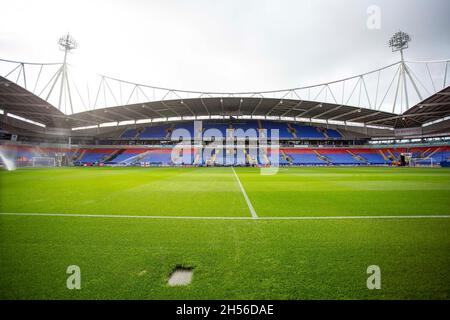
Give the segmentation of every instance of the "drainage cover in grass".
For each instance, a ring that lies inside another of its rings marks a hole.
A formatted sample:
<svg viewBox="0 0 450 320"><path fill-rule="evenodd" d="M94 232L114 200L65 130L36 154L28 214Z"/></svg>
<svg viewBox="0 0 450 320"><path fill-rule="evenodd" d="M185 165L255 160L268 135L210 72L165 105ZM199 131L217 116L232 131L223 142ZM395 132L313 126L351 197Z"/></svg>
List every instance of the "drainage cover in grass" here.
<svg viewBox="0 0 450 320"><path fill-rule="evenodd" d="M192 281L193 273L193 269L188 267L185 267L177 266L170 275L168 282L169 286L184 286L190 284Z"/></svg>

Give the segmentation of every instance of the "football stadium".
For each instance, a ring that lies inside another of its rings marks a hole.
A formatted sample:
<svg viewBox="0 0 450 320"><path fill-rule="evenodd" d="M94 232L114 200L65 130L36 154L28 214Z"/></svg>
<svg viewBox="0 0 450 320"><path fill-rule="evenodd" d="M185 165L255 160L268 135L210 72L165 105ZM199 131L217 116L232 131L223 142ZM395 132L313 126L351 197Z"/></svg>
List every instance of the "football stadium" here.
<svg viewBox="0 0 450 320"><path fill-rule="evenodd" d="M57 41L64 54L64 62L46 63L0 59L0 299L288 299L450 299L450 105L449 60L410 61L402 56L412 38L405 32L396 32L385 49L402 52L399 62L349 77L303 87L257 92L201 92L151 86L102 75L90 75L89 83L70 63L68 53L76 54L77 42L69 33Z"/></svg>

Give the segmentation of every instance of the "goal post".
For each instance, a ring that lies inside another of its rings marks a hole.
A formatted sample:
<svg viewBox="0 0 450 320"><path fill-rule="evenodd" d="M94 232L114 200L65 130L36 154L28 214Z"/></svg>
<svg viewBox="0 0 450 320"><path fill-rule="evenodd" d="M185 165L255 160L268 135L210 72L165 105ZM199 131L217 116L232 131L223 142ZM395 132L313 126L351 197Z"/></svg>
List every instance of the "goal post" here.
<svg viewBox="0 0 450 320"><path fill-rule="evenodd" d="M410 164L411 166L418 167L432 167L439 163L432 158L432 157L424 159L425 158L412 158Z"/></svg>
<svg viewBox="0 0 450 320"><path fill-rule="evenodd" d="M56 167L56 159L52 157L33 157L32 160L32 166L35 167Z"/></svg>

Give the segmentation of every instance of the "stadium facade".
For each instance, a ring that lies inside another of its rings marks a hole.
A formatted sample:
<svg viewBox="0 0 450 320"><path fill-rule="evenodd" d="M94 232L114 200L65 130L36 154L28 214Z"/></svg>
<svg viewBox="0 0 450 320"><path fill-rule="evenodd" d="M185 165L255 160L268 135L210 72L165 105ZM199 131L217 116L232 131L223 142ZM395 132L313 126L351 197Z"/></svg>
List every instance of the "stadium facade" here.
<svg viewBox="0 0 450 320"><path fill-rule="evenodd" d="M447 84L448 61L438 61L444 65L443 82L440 90L429 73L433 89L428 90L418 75L414 81L412 68L404 61L357 76L320 85L286 90L238 93L191 92L140 85L102 76L93 106L81 112L67 112L67 105L73 110L75 91L84 103L78 87L70 85L68 66L65 60L48 82L40 80L42 69L54 64L31 64L6 60L1 62L18 65L0 78L0 138L2 159L11 159L19 166L47 165L114 166L234 166L357 165L447 165L450 155L450 88ZM380 76L390 68L397 69L384 93L380 91ZM34 86L25 74L35 66L40 67ZM375 102L371 104L370 77L377 78ZM121 99L124 85L130 85L133 90L125 102ZM342 85L342 101L337 101L332 85ZM162 91L163 97L150 99L144 90ZM354 81L353 89L347 99L344 88L350 81ZM60 87L59 99L52 99L52 92ZM104 106L96 107L99 96L104 96ZM419 100L410 106L412 91ZM108 106L107 95L116 102ZM47 84L39 91L38 81ZM310 89L317 89L317 95L311 96ZM387 101L390 91L394 100ZM419 83L426 91L421 94ZM429 72L429 63L437 62L424 62ZM399 105L402 112L394 112ZM378 107L376 101L383 99ZM350 102L356 97L357 103Z"/></svg>

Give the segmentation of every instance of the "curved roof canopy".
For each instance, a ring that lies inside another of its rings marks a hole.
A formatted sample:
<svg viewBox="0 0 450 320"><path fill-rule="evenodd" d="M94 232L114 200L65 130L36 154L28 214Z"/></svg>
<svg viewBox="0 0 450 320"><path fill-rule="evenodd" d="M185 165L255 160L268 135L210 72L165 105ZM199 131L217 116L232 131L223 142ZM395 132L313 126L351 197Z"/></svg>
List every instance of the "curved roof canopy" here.
<svg viewBox="0 0 450 320"><path fill-rule="evenodd" d="M38 96L4 78L0 77L0 108L9 113L53 127L69 128L89 126L112 122L135 121L146 119L158 119L158 121L183 120L191 120L195 117L210 118L228 116L237 117L242 116L265 117L272 120L319 121L358 123L366 125L381 126L397 128L416 127L432 121L450 116L450 86L444 89L414 106L401 115L384 111L363 108L333 103L320 103L306 100L257 97L211 97L157 101L119 106L82 112L70 115L66 115Z"/></svg>

